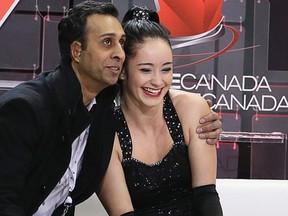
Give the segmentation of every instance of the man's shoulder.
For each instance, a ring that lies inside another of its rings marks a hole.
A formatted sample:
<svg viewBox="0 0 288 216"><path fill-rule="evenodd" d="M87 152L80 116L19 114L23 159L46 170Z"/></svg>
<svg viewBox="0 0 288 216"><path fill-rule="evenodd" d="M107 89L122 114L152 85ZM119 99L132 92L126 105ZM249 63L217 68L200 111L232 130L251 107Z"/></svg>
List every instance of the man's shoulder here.
<svg viewBox="0 0 288 216"><path fill-rule="evenodd" d="M45 84L45 78L44 80L43 77L38 77L32 80L30 80L23 82L16 86L14 88L7 91L2 95L1 96L0 100L7 100L19 98L23 98L23 99L27 98L27 99L34 96L39 96L45 87L44 82Z"/></svg>
<svg viewBox="0 0 288 216"><path fill-rule="evenodd" d="M52 72L46 72L42 74L39 74L35 79L23 82L16 86L14 88L7 91L0 96L0 107L1 107L9 103L20 104L29 104L34 107L41 106L43 106L43 104L51 104L51 101L55 101L55 99L53 93L53 89L50 87L54 85L47 84L50 82L49 80L49 76L50 76L55 72L50 71ZM56 90L56 87L52 87L55 88Z"/></svg>

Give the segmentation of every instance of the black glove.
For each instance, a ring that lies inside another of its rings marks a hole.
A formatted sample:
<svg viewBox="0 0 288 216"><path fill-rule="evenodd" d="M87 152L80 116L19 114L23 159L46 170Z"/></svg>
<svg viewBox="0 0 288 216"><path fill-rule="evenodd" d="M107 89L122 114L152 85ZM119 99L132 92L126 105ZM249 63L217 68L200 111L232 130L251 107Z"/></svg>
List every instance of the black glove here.
<svg viewBox="0 0 288 216"><path fill-rule="evenodd" d="M223 216L222 208L220 202L219 197L214 184L210 184L212 185L206 185L194 188L193 191L193 205L197 216Z"/></svg>
<svg viewBox="0 0 288 216"><path fill-rule="evenodd" d="M119 215L122 216L136 216L135 212L133 211L132 211Z"/></svg>

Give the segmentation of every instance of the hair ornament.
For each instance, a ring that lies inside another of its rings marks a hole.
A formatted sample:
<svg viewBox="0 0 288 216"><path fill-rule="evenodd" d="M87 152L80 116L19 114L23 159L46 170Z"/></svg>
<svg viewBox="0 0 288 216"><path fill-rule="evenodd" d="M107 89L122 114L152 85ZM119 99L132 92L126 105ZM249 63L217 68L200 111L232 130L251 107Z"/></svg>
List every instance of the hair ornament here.
<svg viewBox="0 0 288 216"><path fill-rule="evenodd" d="M130 20L140 21L143 20L155 22L159 24L159 17L157 13L157 12L151 10L146 7L137 6L133 6L133 7L129 9L127 13L125 15L122 21L122 25Z"/></svg>
<svg viewBox="0 0 288 216"><path fill-rule="evenodd" d="M149 20L149 13L146 11L140 9L136 9L138 10L133 11L133 18L137 20Z"/></svg>

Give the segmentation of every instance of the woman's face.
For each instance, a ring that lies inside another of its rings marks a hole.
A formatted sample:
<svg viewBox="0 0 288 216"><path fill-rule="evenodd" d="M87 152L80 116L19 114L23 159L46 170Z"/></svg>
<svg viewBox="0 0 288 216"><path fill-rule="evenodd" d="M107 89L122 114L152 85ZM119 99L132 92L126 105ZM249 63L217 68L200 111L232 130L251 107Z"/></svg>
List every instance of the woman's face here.
<svg viewBox="0 0 288 216"><path fill-rule="evenodd" d="M163 103L163 98L169 89L172 82L173 76L173 62L172 51L170 46L167 42L162 39L158 38L157 39L151 38L147 38L143 44L137 45L136 50L136 54L134 57L127 59L127 66L125 69L124 74L125 78L123 84L123 95L125 99L131 101L136 104L143 106L155 106Z"/></svg>

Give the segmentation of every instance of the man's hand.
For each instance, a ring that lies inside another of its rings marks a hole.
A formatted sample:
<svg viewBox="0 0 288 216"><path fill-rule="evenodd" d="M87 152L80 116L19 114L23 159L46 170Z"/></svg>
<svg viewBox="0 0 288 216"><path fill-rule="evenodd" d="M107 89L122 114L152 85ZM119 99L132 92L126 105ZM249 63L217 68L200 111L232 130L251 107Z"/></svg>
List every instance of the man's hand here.
<svg viewBox="0 0 288 216"><path fill-rule="evenodd" d="M219 119L219 118L218 114L212 111L212 112L207 115L203 117L199 120L200 126L197 127L196 132L197 132L200 139L206 139L206 143L209 144L213 145L216 144L222 131L222 123ZM210 106L212 104L207 101Z"/></svg>

